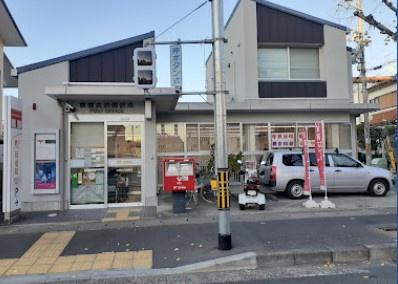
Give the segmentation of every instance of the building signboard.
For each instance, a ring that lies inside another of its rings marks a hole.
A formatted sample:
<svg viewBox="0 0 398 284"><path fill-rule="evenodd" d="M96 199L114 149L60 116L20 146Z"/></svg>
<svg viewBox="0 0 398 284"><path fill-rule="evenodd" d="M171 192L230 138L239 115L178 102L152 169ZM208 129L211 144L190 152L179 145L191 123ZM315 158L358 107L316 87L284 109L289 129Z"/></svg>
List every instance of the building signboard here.
<svg viewBox="0 0 398 284"><path fill-rule="evenodd" d="M171 86L176 88L177 89L181 90L182 88L182 49L181 44L174 44L170 46L170 82Z"/></svg>
<svg viewBox="0 0 398 284"><path fill-rule="evenodd" d="M289 148L294 147L295 137L295 133L293 132L285 132L283 133L272 133L271 138L272 148Z"/></svg>
<svg viewBox="0 0 398 284"><path fill-rule="evenodd" d="M2 209L5 215L5 219L9 221L14 213L20 210L21 206L20 196L21 194L21 162L22 124L22 104L20 99L9 96L4 96L4 110L5 118L4 129L3 178L3 207Z"/></svg>

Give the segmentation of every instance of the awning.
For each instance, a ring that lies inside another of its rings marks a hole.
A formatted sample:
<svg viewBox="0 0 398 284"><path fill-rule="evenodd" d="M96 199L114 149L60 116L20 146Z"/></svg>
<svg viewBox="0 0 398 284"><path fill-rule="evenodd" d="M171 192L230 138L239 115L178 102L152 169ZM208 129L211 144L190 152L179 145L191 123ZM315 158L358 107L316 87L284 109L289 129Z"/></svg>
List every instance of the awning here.
<svg viewBox="0 0 398 284"><path fill-rule="evenodd" d="M379 108L377 104L363 104L353 103L352 101L344 99L299 99L295 100L291 98L289 99L251 99L241 102L227 103L227 112L231 113L236 112L236 113L243 112L275 113L296 112L337 112L339 113L344 112L353 115L358 115L362 113L370 112L378 110ZM214 104L198 103L178 103L175 110L177 112L212 112L214 109Z"/></svg>
<svg viewBox="0 0 398 284"><path fill-rule="evenodd" d="M146 92L142 89L136 87L131 83L66 83L59 86L51 86L45 88L45 94L54 99L63 102L73 102L82 101L86 102L107 101L143 102L149 98L155 105L157 111L173 111L179 98L179 94L177 94L174 88L159 88L151 89Z"/></svg>

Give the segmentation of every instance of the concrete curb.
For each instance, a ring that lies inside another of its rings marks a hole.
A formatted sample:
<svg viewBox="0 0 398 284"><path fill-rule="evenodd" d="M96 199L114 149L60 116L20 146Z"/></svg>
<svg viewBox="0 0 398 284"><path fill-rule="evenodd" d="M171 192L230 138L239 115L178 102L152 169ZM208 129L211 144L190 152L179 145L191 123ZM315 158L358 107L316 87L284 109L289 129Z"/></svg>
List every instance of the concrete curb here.
<svg viewBox="0 0 398 284"><path fill-rule="evenodd" d="M87 283L106 283L107 280L126 279L135 283L169 283L168 280L178 281L179 278L184 279L189 275L200 278L200 273L256 269L265 269L279 267L288 267L306 265L306 266L313 265L350 264L361 262L396 262L396 243L385 243L381 244L366 245L351 247L337 247L325 249L318 249L314 248L306 249L284 251L262 252L248 252L177 267L173 268L151 269L123 270L95 271L90 271L70 273L5 277L0 278L0 283L66 283L86 282Z"/></svg>
<svg viewBox="0 0 398 284"><path fill-rule="evenodd" d="M372 262L396 262L396 243L383 243L385 244L366 245L351 247L336 247L325 249L309 249L285 251L263 252L257 253L257 268L269 268L282 266L305 265L320 265L341 264L345 264L363 262L367 261Z"/></svg>

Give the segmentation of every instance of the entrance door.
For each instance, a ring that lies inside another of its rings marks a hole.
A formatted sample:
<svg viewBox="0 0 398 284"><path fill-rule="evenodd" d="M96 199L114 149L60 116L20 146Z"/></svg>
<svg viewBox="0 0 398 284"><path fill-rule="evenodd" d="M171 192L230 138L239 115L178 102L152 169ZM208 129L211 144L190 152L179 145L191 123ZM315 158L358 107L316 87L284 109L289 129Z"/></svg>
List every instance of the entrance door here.
<svg viewBox="0 0 398 284"><path fill-rule="evenodd" d="M141 205L142 171L142 158L143 154L142 131L142 124L138 122L107 123L107 159L107 198L109 206Z"/></svg>

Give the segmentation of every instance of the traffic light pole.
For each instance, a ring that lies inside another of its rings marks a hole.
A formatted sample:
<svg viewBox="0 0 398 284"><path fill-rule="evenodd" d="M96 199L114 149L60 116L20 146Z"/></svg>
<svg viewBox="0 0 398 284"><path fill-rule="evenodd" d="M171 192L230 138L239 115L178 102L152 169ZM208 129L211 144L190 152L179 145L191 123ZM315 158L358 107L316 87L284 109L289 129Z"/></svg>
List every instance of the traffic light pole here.
<svg viewBox="0 0 398 284"><path fill-rule="evenodd" d="M216 157L215 158L216 165L218 186L217 195L217 203L219 215L218 220L219 233L218 234L218 248L221 250L228 250L232 248L230 221L229 179L228 171L226 115L225 88L226 90L225 77L224 34L223 11L223 0L211 0L212 8L212 21L213 43L214 83L215 115L215 133L216 137L215 150Z"/></svg>

